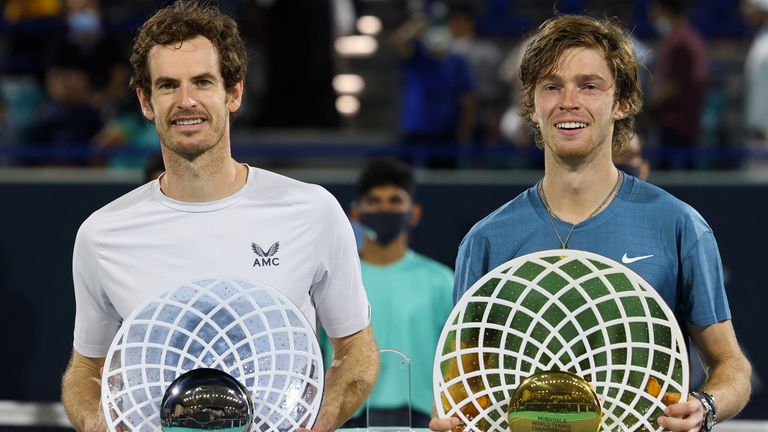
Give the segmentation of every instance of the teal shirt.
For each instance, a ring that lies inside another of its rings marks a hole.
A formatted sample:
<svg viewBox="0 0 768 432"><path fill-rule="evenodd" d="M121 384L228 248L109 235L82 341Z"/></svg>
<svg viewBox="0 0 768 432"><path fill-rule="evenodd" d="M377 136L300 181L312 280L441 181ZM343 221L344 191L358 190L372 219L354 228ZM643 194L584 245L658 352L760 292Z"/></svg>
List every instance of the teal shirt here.
<svg viewBox="0 0 768 432"><path fill-rule="evenodd" d="M432 378L434 355L438 340L445 322L453 307L452 299L453 273L448 267L429 258L409 250L401 260L390 265L380 266L361 261L362 278L371 308L371 321L374 335L379 349L394 349L410 357L412 397L412 408L430 416L433 401ZM407 392L393 375L400 372L390 370L389 363L383 363L375 391L369 401L373 408L396 408L407 404ZM331 343L323 336L322 342L325 358L326 367L331 363Z"/></svg>

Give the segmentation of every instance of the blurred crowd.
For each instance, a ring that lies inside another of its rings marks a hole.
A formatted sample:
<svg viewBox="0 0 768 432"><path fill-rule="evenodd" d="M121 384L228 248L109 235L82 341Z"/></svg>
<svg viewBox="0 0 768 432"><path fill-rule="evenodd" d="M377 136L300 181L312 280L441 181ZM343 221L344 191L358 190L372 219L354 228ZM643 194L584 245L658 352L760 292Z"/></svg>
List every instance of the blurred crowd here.
<svg viewBox="0 0 768 432"><path fill-rule="evenodd" d="M252 54L245 95L252 100L232 125L237 136L254 136L260 131L322 130L334 133L364 137L384 131L390 139L385 149L417 165L437 168L502 167L539 168L542 154L534 147L527 120L518 116L518 66L528 33L554 14L580 13L617 16L632 30L643 72L644 108L635 131L655 169L706 169L761 168L768 159L768 0L637 0L617 6L611 1L563 0L551 3L528 0L398 0L383 2L353 0L219 0L220 8L237 17ZM158 0L120 2L113 0L0 0L0 165L60 165L138 167L160 147L152 125L142 117L134 93L128 89L130 44L137 26L156 8L170 2ZM365 81L364 89L357 96L358 110L339 109L340 90L333 85L338 74L357 74ZM346 57L338 49L338 38L371 33L379 49L368 56ZM361 18L376 17L382 29L373 33L360 29Z"/></svg>

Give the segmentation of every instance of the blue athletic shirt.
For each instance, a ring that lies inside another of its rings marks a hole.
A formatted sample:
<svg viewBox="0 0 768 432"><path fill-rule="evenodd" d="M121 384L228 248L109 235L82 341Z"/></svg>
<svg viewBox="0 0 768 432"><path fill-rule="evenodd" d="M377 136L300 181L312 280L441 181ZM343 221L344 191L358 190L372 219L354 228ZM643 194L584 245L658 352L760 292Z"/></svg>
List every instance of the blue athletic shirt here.
<svg viewBox="0 0 768 432"><path fill-rule="evenodd" d="M696 326L705 326L731 318L723 280L722 264L712 229L695 209L660 188L626 174L615 199L600 213L576 226L568 242L568 248L593 252L624 264L637 273L659 293L678 318ZM458 300L472 285L489 271L514 258L534 252L560 248L560 243L553 229L536 187L533 186L477 223L461 242L457 258L454 285L454 303ZM571 225L553 217L554 224L563 239L568 235Z"/></svg>

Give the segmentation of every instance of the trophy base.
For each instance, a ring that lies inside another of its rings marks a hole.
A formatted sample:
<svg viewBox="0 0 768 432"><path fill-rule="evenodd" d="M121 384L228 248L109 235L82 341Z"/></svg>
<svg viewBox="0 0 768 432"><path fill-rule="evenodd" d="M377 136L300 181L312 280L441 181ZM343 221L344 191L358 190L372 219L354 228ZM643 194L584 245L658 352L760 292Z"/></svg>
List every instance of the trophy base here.
<svg viewBox="0 0 768 432"><path fill-rule="evenodd" d="M569 414L559 415L550 413L534 412L519 412L517 417L509 421L509 428L510 432L538 431L541 432L595 432L595 425L593 413L578 414Z"/></svg>
<svg viewBox="0 0 768 432"><path fill-rule="evenodd" d="M523 381L513 394L508 411L508 423L510 432L595 432L599 430L602 418L602 411L597 395L587 381L573 373L560 371L547 371L534 374Z"/></svg>

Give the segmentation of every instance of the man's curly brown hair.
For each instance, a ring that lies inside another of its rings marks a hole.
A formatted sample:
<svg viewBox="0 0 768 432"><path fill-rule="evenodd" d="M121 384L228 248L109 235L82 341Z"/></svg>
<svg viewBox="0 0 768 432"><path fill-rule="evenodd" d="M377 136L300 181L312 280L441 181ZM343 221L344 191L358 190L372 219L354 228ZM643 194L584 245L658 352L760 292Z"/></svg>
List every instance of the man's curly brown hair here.
<svg viewBox="0 0 768 432"><path fill-rule="evenodd" d="M520 75L522 81L521 114L534 128L537 145L541 147L543 143L541 132L532 121L531 114L535 112L534 101L535 86L541 78L554 72L564 52L572 48L585 48L596 49L602 53L613 76L615 83L615 103L625 111L626 117L615 122L612 143L613 150L617 151L630 140L634 133L635 116L641 111L642 97L639 75L639 66L631 39L626 31L617 19L607 18L600 20L586 16L564 15L552 18L543 23L532 38L526 48L521 62Z"/></svg>
<svg viewBox="0 0 768 432"><path fill-rule="evenodd" d="M210 40L218 52L220 71L226 88L231 89L245 77L247 66L247 53L236 23L232 18L223 14L215 7L195 0L187 1L178 0L173 4L158 11L142 25L134 41L130 62L133 68L133 73L130 80L130 88L135 89L140 88L147 96L151 95L151 79L147 60L150 50L157 45L179 45L200 35Z"/></svg>

